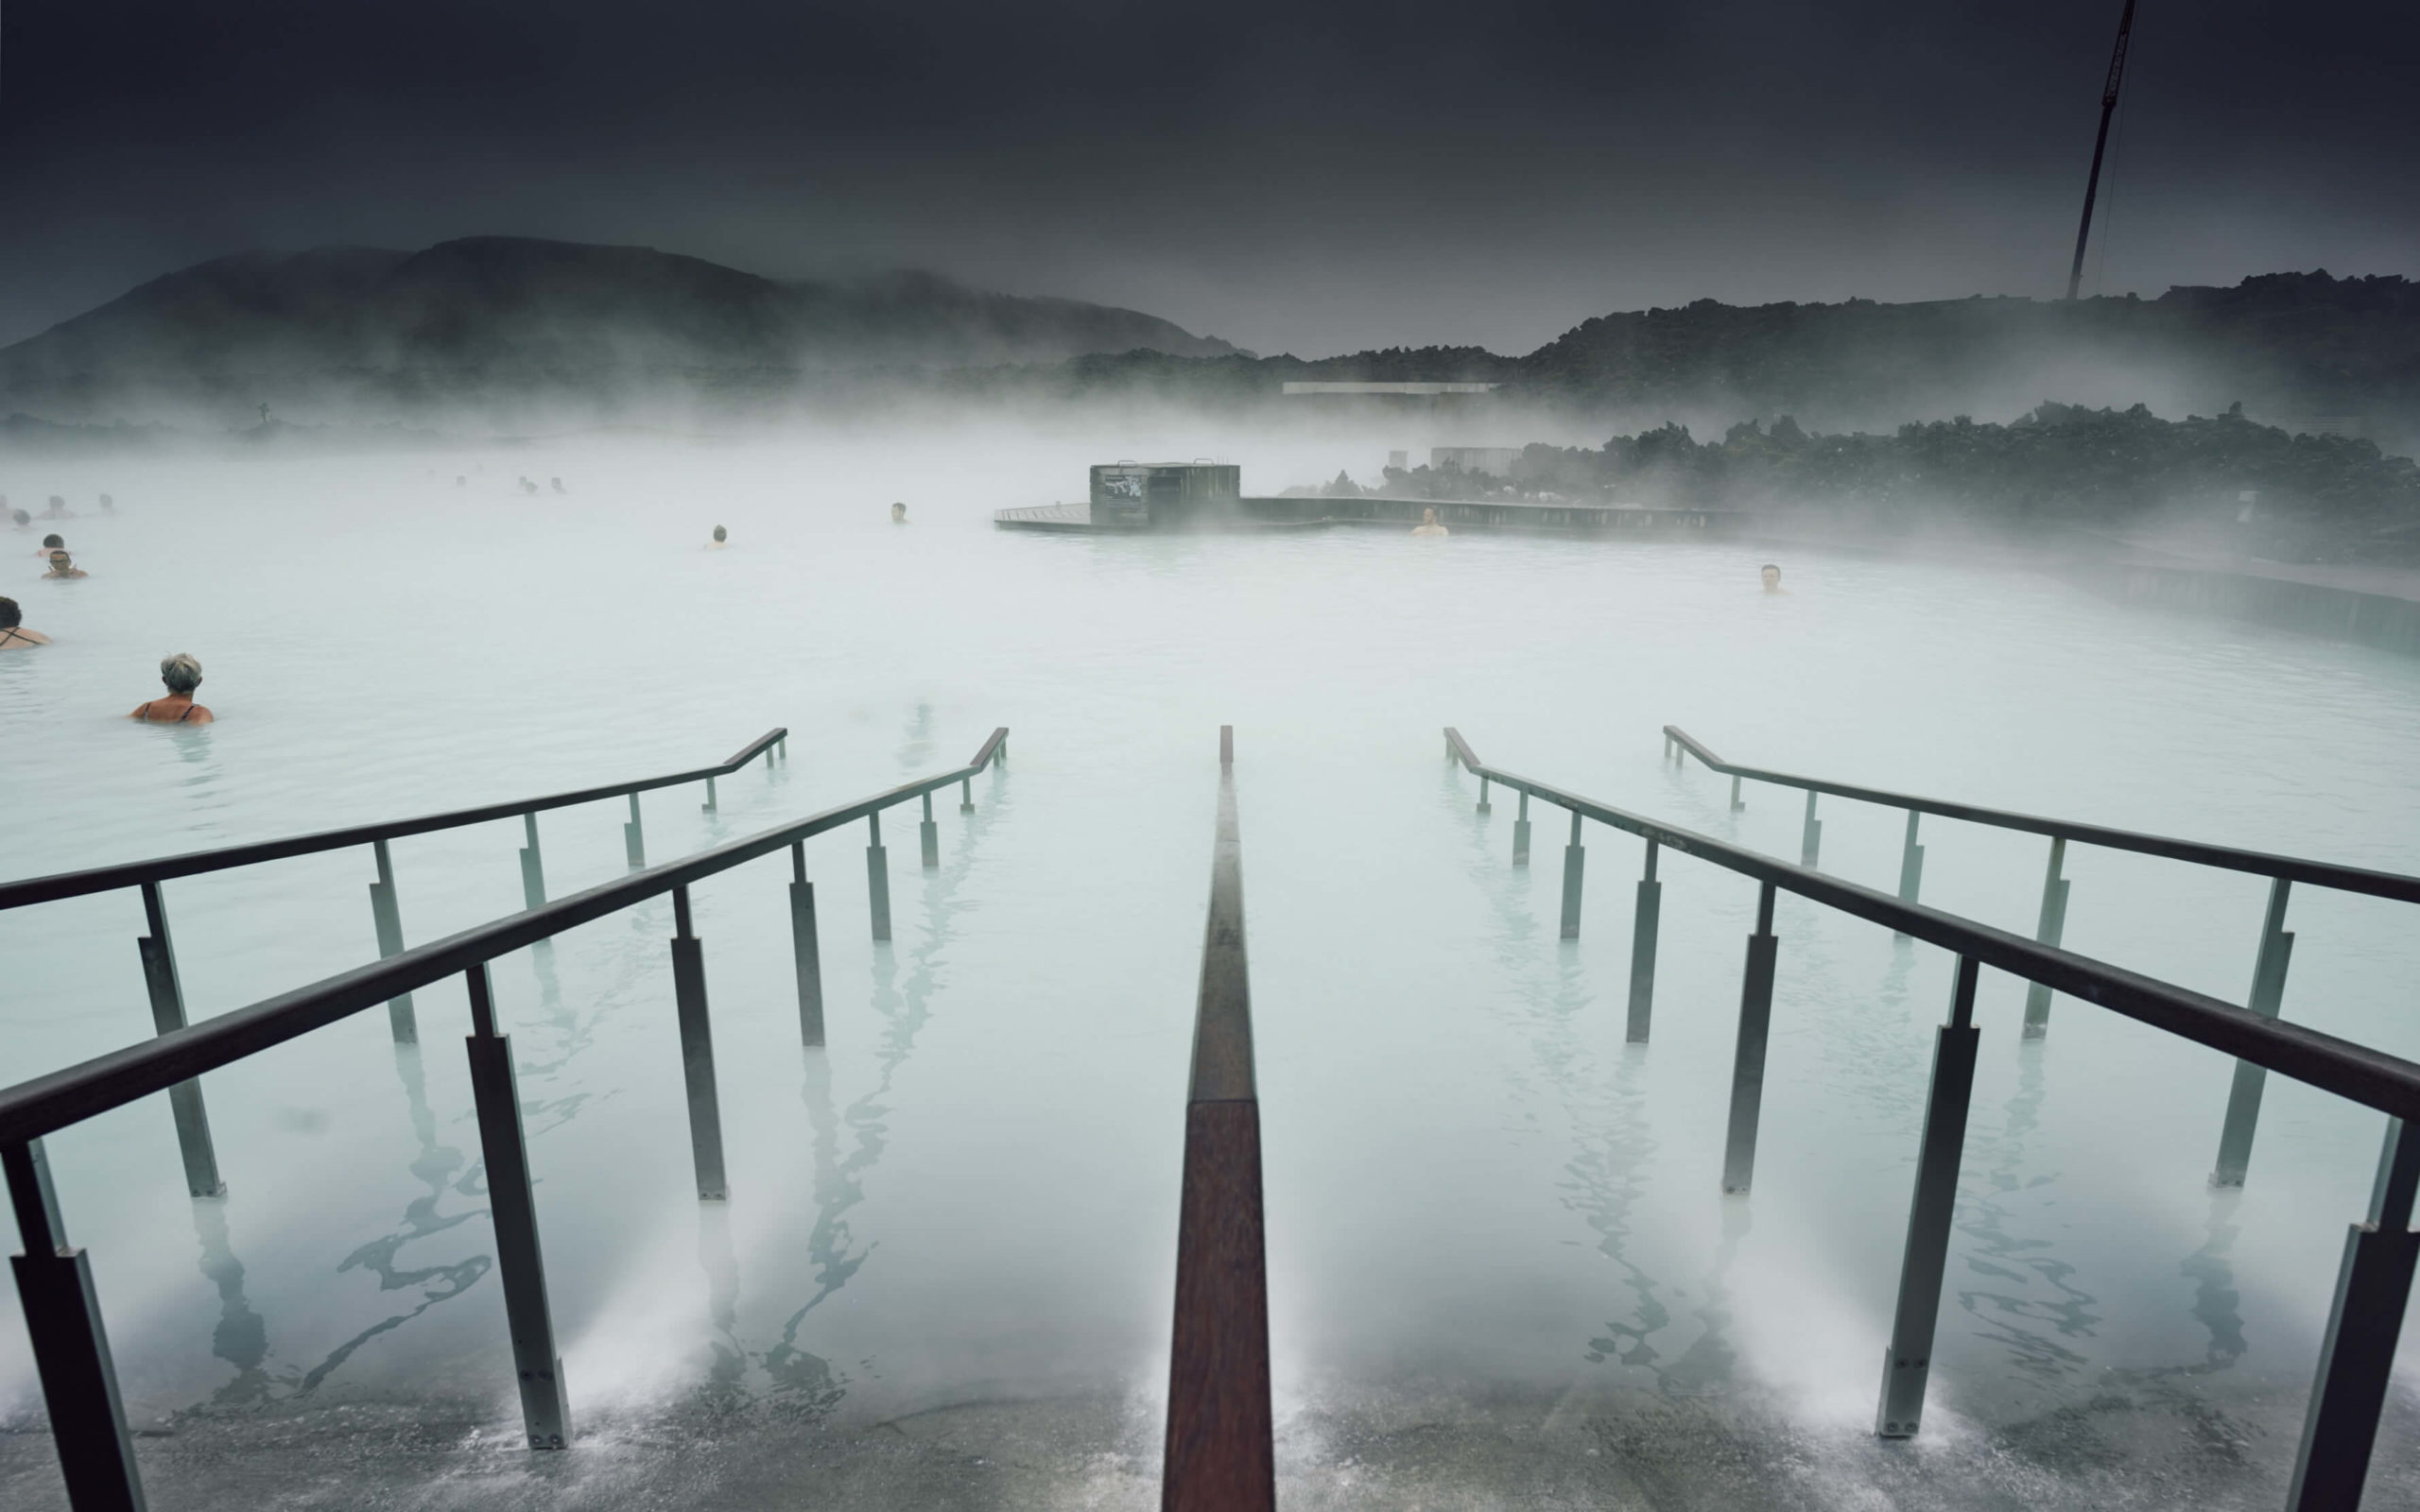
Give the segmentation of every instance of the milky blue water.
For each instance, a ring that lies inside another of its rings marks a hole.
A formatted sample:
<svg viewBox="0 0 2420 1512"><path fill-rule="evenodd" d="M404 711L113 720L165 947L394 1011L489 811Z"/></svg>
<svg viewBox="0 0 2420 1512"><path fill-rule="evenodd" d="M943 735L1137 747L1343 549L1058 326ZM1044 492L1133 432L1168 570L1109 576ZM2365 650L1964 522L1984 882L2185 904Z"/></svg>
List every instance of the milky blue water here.
<svg viewBox="0 0 2420 1512"><path fill-rule="evenodd" d="M942 866L920 869L908 813L887 824L896 940L868 938L862 829L814 841L831 1047L800 1048L780 856L698 887L734 1194L702 1211L693 1194L661 902L498 961L580 1452L610 1459L705 1400L844 1435L972 1404L1094 1403L1023 1483L1043 1504L1149 1504L1165 1358L1188 1039L1222 722L1235 725L1265 1139L1284 1495L1296 1505L1516 1505L1523 1456L1654 1456L1620 1435L1642 1413L1720 1410L1789 1435L1788 1505L2086 1504L2113 1486L2147 1505L2179 1465L2252 1506L2279 1502L2345 1229L2364 1210L2382 1121L2273 1078L2247 1188L2207 1189L2232 1062L2064 998L2042 1043L2019 1042L2020 983L1984 974L1981 1057L1926 1433L1878 1490L1870 1432L1947 956L1786 897L1755 1192L1724 1198L1719 1170L1751 884L1667 852L1653 1042L1622 1043L1635 840L1591 830L1582 937L1555 937L1564 815L1539 808L1535 866L1510 867L1512 802L1481 816L1439 736L1452 723L1493 763L1795 860L1803 799L1659 761L1668 720L1737 760L1945 797L2405 870L2420 869L2420 663L2274 631L2126 609L2056 577L1992 563L1789 550L1784 598L1757 593L1760 544L1636 545L1384 531L1126 541L995 531L989 511L1074 495L1085 462L1138 451L1134 438L979 436L745 447L618 441L484 454L242 462L8 465L11 495L115 493L120 517L65 523L88 581L37 582L30 538L0 577L53 647L0 656L0 873L21 876L601 782L717 761L776 723L790 728L790 764L645 798L648 855L659 861L963 762L996 724L1012 727L1010 765L940 809ZM454 985L419 994L420 1051L399 1054L375 1010L206 1078L227 1197L189 1201L164 1098L99 1117L47 1142L71 1237L90 1250L126 1396L147 1465L235 1421L362 1403L457 1402L507 1439L516 1413ZM169 884L166 894L188 1005L203 1018L370 959L372 857L359 850ZM0 915L0 1069L13 1082L147 1033L130 891ZM2083 849L2071 852L2067 945L2239 1003L2249 987L2265 883ZM2294 893L2288 1017L2419 1057L2410 913L2306 888ZM406 936L421 942L520 907L517 821L396 843ZM2042 841L1929 821L1926 901L2027 931L2039 902ZM623 806L612 802L541 818L551 893L621 874ZM56 1497L14 1292L0 1314L0 1416L20 1428L12 1489ZM1903 816L1826 802L1824 868L1894 886ZM202 660L208 730L129 726L171 650ZM1255 491L1335 470L1333 453L1225 441ZM2380 1474L2413 1476L2411 1343ZM967 1426L952 1452L1006 1454L1026 1428ZM572 489L526 498L519 473Z"/></svg>

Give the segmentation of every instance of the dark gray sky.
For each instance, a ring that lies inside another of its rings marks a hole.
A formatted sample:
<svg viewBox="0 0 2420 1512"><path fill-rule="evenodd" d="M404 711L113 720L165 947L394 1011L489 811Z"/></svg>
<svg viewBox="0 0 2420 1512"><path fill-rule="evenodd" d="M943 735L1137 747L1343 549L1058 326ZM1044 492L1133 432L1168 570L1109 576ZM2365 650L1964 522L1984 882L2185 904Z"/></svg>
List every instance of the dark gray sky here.
<svg viewBox="0 0 2420 1512"><path fill-rule="evenodd" d="M169 268L234 249L349 243L401 247L491 232L657 245L781 276L912 264L992 286L1129 303L1268 352L1445 342L1525 351L1594 313L1688 301L2054 294L2062 289L2118 0L1609 3L1605 0L1069 3L544 0L19 0L0 10L0 341L19 338ZM2420 272L2420 9L2411 5L2142 0L2103 243L2085 286L2144 291L2281 268Z"/></svg>

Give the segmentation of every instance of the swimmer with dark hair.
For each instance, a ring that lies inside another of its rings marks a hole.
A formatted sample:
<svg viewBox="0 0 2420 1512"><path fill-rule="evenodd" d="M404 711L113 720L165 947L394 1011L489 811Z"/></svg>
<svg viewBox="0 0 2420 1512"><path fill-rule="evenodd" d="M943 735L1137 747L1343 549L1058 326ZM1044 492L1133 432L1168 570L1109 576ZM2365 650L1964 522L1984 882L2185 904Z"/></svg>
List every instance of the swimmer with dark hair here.
<svg viewBox="0 0 2420 1512"><path fill-rule="evenodd" d="M20 530L30 529L32 516L28 512L21 508L9 511L13 528ZM0 494L0 505L5 505L5 496Z"/></svg>
<svg viewBox="0 0 2420 1512"><path fill-rule="evenodd" d="M49 570L43 576L47 579L80 579L90 576L87 572L74 566L70 554L63 549L54 549L48 553Z"/></svg>
<svg viewBox="0 0 2420 1512"><path fill-rule="evenodd" d="M46 559L53 551L62 549L64 545L63 538L55 532L44 536L41 544L34 554L38 559Z"/></svg>
<svg viewBox="0 0 2420 1512"><path fill-rule="evenodd" d="M728 534L726 528L719 524L713 527L711 539L706 549L714 549L717 550L726 548L728 543Z"/></svg>
<svg viewBox="0 0 2420 1512"><path fill-rule="evenodd" d="M74 513L65 507L65 502L62 496L51 495L48 499L48 507L42 518L48 519L75 518Z"/></svg>
<svg viewBox="0 0 2420 1512"><path fill-rule="evenodd" d="M23 627L21 608L14 599L0 596L0 652L49 644L47 635Z"/></svg>
<svg viewBox="0 0 2420 1512"><path fill-rule="evenodd" d="M1760 575L1763 593L1770 595L1788 595L1789 591L1781 587L1781 569L1775 564L1767 563L1760 568Z"/></svg>
<svg viewBox="0 0 2420 1512"><path fill-rule="evenodd" d="M195 702L194 695L202 679L202 669L197 659L187 653L177 653L164 659L160 666L162 680L168 691L166 696L146 702L135 709L129 717L147 722L192 724L215 723L215 716L209 709Z"/></svg>
<svg viewBox="0 0 2420 1512"><path fill-rule="evenodd" d="M890 507L890 518L893 524L908 524L908 515L907 507L904 502L894 502Z"/></svg>

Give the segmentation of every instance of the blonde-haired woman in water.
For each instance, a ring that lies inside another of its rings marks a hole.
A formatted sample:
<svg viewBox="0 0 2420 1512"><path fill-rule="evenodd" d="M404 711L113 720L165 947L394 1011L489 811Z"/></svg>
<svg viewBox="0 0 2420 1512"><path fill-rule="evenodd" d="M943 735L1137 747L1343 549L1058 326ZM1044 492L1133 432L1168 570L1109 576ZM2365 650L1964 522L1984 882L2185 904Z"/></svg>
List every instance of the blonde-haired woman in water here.
<svg viewBox="0 0 2420 1512"><path fill-rule="evenodd" d="M167 696L150 701L137 707L129 717L148 722L204 724L216 721L211 710L194 701L194 694L202 679L201 666L196 658L184 652L165 657L161 664L161 677L168 692Z"/></svg>

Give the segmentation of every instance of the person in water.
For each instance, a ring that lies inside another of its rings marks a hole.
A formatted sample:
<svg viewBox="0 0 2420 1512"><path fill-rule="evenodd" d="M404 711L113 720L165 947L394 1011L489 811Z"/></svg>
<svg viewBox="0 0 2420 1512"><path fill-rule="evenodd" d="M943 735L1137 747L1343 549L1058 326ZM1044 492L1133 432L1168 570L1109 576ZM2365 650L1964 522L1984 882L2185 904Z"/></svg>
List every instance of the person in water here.
<svg viewBox="0 0 2420 1512"><path fill-rule="evenodd" d="M724 549L728 543L728 534L726 528L719 524L713 527L712 536L706 549Z"/></svg>
<svg viewBox="0 0 2420 1512"><path fill-rule="evenodd" d="M73 512L67 509L62 496L51 495L48 499L48 507L43 518L49 519L76 518Z"/></svg>
<svg viewBox="0 0 2420 1512"><path fill-rule="evenodd" d="M26 530L30 528L32 518L28 512L21 508L10 511L10 518L14 528L18 530ZM0 505L5 505L5 495L0 495Z"/></svg>
<svg viewBox="0 0 2420 1512"><path fill-rule="evenodd" d="M113 498L110 493L105 492L98 494L98 501L100 509L103 514L115 514L115 507Z"/></svg>
<svg viewBox="0 0 2420 1512"><path fill-rule="evenodd" d="M41 544L34 554L38 559L46 559L53 551L63 549L63 538L55 532L44 536Z"/></svg>
<svg viewBox="0 0 2420 1512"><path fill-rule="evenodd" d="M1780 587L1781 570L1777 565L1767 563L1760 570L1763 593L1770 595L1786 595L1789 591Z"/></svg>
<svg viewBox="0 0 2420 1512"><path fill-rule="evenodd" d="M212 712L193 699L203 676L199 662L189 653L178 653L164 659L160 665L161 677L168 696L139 705L129 717L147 722L202 724L216 722Z"/></svg>
<svg viewBox="0 0 2420 1512"><path fill-rule="evenodd" d="M48 554L49 571L43 575L46 579L80 579L90 576L85 571L75 567L69 553L63 549L55 549Z"/></svg>
<svg viewBox="0 0 2420 1512"><path fill-rule="evenodd" d="M47 636L22 627L22 610L15 600L0 596L0 652L50 644Z"/></svg>
<svg viewBox="0 0 2420 1512"><path fill-rule="evenodd" d="M908 523L908 517L907 507L904 502L894 502L890 507L890 518L893 524L903 524Z"/></svg>
<svg viewBox="0 0 2420 1512"><path fill-rule="evenodd" d="M564 487L562 481L560 477L550 477L549 481L554 494L559 495L567 495L567 490Z"/></svg>
<svg viewBox="0 0 2420 1512"><path fill-rule="evenodd" d="M1410 533L1415 537L1439 538L1449 536L1449 530L1438 522L1436 509L1432 507L1424 508L1423 520Z"/></svg>

